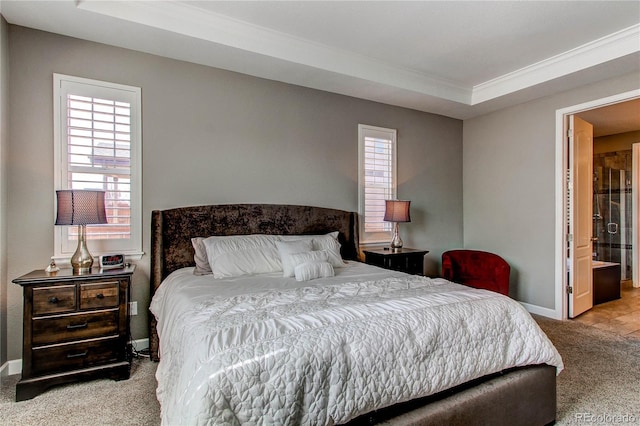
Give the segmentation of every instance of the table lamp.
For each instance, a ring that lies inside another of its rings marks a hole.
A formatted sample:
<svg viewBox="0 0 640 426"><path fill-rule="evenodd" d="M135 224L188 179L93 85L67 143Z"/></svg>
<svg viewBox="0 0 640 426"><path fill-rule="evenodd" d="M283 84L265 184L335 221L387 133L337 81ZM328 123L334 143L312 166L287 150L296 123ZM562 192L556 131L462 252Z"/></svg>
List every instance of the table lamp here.
<svg viewBox="0 0 640 426"><path fill-rule="evenodd" d="M393 222L394 226L393 237L390 246L392 250L397 251L401 249L403 245L403 242L399 234L399 222L411 222L410 213L410 201L400 200L385 200L385 210L384 221Z"/></svg>
<svg viewBox="0 0 640 426"><path fill-rule="evenodd" d="M97 190L57 190L57 215L55 225L78 225L78 243L77 248L71 259L71 264L74 274L79 274L90 273L93 263L93 258L87 249L86 238L86 225L99 224L107 224L107 220L105 206L105 191Z"/></svg>

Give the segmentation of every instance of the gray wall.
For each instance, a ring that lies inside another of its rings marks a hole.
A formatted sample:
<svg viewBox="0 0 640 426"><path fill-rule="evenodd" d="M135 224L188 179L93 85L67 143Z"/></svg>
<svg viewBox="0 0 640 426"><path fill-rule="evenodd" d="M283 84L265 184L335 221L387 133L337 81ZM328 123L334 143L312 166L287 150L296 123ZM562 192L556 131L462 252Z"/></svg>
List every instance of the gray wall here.
<svg viewBox="0 0 640 426"><path fill-rule="evenodd" d="M6 228L7 199L6 182L6 154L8 118L8 82L9 78L8 67L8 25L4 19L0 14L0 369L7 360L7 280L7 273Z"/></svg>
<svg viewBox="0 0 640 426"><path fill-rule="evenodd" d="M640 88L640 76L635 73L498 111L484 116L464 121L463 139L464 239L465 247L481 248L501 254L512 266L512 296L523 302L551 309L555 307L554 287L555 237L555 146L556 142L555 123L556 110Z"/></svg>
<svg viewBox="0 0 640 426"><path fill-rule="evenodd" d="M11 83L8 146L8 278L12 279L31 270L45 268L53 251L53 182L52 73L60 73L142 87L143 102L143 249L149 253L150 210L185 205L245 202L307 204L350 210L357 210L357 125L361 123L398 129L399 196L412 200L412 222L403 226L402 235L406 245L431 250L425 263L429 274L436 274L441 251L462 245L462 121L276 82L9 25ZM140 315L132 319L133 339L146 337L149 258L147 254L138 264L133 287L133 299L138 301ZM21 358L22 308L21 289L10 283L8 297L8 359Z"/></svg>

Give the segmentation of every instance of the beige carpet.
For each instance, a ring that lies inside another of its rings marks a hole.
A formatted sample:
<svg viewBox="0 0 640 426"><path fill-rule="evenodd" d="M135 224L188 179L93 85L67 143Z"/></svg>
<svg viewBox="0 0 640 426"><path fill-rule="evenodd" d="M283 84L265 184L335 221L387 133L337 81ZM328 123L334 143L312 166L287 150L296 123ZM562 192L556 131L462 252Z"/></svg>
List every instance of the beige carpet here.
<svg viewBox="0 0 640 426"><path fill-rule="evenodd" d="M535 317L563 356L566 368L558 378L558 425L581 424L640 424L640 340L619 336L571 321L562 322ZM155 397L155 364L145 359L134 360L131 378L125 381L98 380L54 388L28 401L15 403L15 384L19 377L13 376L2 379L0 391L0 425L49 425L53 426L92 425L159 425L159 405Z"/></svg>
<svg viewBox="0 0 640 426"><path fill-rule="evenodd" d="M130 379L123 381L116 381L105 379L55 387L28 401L15 402L15 385L20 375L6 377L2 379L0 394L0 425L23 426L31 425L64 426L138 425L160 425L160 407L155 395L155 372L157 365L146 358L134 359Z"/></svg>
<svg viewBox="0 0 640 426"><path fill-rule="evenodd" d="M536 316L535 318L563 357L565 369L557 378L558 408L557 424L563 425L578 424L640 424L640 338L625 337L572 321L558 321Z"/></svg>

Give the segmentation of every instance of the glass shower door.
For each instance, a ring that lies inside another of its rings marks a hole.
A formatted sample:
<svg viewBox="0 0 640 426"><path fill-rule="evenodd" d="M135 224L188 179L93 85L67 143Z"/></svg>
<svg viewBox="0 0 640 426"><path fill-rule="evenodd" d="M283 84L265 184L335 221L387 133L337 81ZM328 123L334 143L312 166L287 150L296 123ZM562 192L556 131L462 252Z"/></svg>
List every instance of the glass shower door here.
<svg viewBox="0 0 640 426"><path fill-rule="evenodd" d="M631 218L632 208L630 175L626 170L595 165L594 170L594 202L593 215L594 237L598 238L594 242L594 260L618 263L621 265L621 280L632 279L632 248L631 243L632 239Z"/></svg>

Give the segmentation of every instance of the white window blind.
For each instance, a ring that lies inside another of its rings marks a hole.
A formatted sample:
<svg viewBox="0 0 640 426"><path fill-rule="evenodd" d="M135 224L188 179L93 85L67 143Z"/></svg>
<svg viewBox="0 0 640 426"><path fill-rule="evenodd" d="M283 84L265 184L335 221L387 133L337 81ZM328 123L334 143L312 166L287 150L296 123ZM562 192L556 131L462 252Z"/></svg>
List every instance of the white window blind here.
<svg viewBox="0 0 640 426"><path fill-rule="evenodd" d="M397 179L396 174L396 130L363 125L359 125L359 191L360 237L363 243L389 242L392 224L384 221L385 205L385 200L396 198Z"/></svg>
<svg viewBox="0 0 640 426"><path fill-rule="evenodd" d="M88 227L87 239L129 239L131 235L130 181L131 175L131 141L130 126L131 107L129 103L97 98L67 94L67 144L69 189L99 189L107 191L104 198L109 225Z"/></svg>
<svg viewBox="0 0 640 426"><path fill-rule="evenodd" d="M55 88L56 142L56 189L93 189L104 190L108 224L87 227L87 239L92 240L92 252L96 253L117 251L132 254L141 254L140 179L140 89L131 87L55 74L54 79ZM73 227L56 227L56 256L64 256L74 251L77 243L77 229Z"/></svg>

